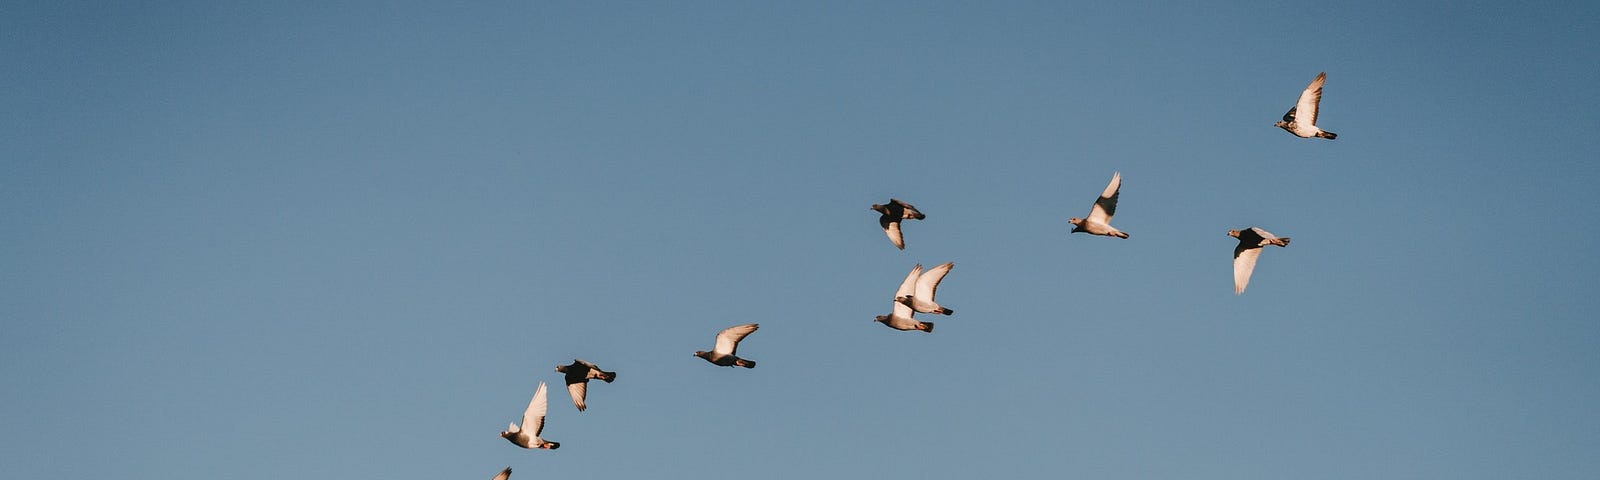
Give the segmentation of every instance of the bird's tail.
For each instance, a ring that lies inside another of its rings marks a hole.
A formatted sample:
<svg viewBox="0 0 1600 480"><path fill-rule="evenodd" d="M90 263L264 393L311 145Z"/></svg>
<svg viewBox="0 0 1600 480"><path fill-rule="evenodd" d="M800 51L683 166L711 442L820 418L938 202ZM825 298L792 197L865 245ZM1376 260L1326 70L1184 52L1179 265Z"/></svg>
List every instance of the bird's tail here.
<svg viewBox="0 0 1600 480"><path fill-rule="evenodd" d="M600 371L600 379L610 384L616 377L616 372L610 372Z"/></svg>
<svg viewBox="0 0 1600 480"><path fill-rule="evenodd" d="M1337 138L1337 134L1333 132L1323 131L1316 134L1316 136L1330 140L1333 140Z"/></svg>
<svg viewBox="0 0 1600 480"><path fill-rule="evenodd" d="M1290 242L1290 237L1282 237L1275 240L1272 244L1282 247L1286 247Z"/></svg>
<svg viewBox="0 0 1600 480"><path fill-rule="evenodd" d="M933 331L934 326L934 322L922 322L918 324L917 329L930 333Z"/></svg>
<svg viewBox="0 0 1600 480"><path fill-rule="evenodd" d="M735 365L746 368L752 368L752 369L756 366L756 362L751 360L743 359L742 358L735 361Z"/></svg>

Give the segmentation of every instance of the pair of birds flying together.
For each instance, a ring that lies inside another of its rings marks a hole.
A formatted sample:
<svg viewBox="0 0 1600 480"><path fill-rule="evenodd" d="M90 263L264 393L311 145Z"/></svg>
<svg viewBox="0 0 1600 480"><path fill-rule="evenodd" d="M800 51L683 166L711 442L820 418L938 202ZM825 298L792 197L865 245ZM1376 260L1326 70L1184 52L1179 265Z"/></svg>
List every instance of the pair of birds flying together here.
<svg viewBox="0 0 1600 480"><path fill-rule="evenodd" d="M924 271L921 264L916 264L896 291L890 315L877 315L874 320L896 330L908 331L913 330L931 333L935 325L931 322L919 321L914 318L915 312L948 315L953 314L953 310L938 304L935 300L937 286L953 267L953 262L948 262Z"/></svg>
<svg viewBox="0 0 1600 480"><path fill-rule="evenodd" d="M499 435L516 445L528 449L557 449L562 445L558 442L550 441L540 437L548 410L547 385L540 381L533 396L523 414L521 424L512 423ZM616 379L616 373L604 371L596 365L581 359L574 359L574 363L567 365L558 365L554 370L564 374L564 379L570 396L576 408L580 411L586 410L586 396L588 381L595 379L610 383ZM510 474L509 467L495 478L504 478Z"/></svg>

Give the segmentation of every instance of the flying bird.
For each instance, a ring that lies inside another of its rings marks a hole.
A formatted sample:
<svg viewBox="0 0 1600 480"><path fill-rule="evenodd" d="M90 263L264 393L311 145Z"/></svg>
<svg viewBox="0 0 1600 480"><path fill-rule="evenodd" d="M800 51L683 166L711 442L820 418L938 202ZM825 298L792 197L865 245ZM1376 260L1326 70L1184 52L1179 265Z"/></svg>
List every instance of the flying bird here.
<svg viewBox="0 0 1600 480"><path fill-rule="evenodd" d="M616 373L603 371L597 366L581 359L575 359L571 365L558 365L555 370L565 374L566 385L574 404L579 411L584 411L586 407L585 399L588 379L599 379L609 384L616 378Z"/></svg>
<svg viewBox="0 0 1600 480"><path fill-rule="evenodd" d="M1067 221L1075 226L1070 232L1075 233L1082 232L1097 235L1116 237L1127 239L1129 235L1113 227L1109 224L1115 212L1120 192L1120 172L1115 172L1108 185L1093 205L1087 219L1073 217Z"/></svg>
<svg viewBox="0 0 1600 480"><path fill-rule="evenodd" d="M527 449L556 449L560 448L560 443L546 440L539 437L544 425L544 419L547 412L547 388L544 382L540 382L528 406L523 415L521 426L510 424L506 430L499 435L514 444Z"/></svg>
<svg viewBox="0 0 1600 480"><path fill-rule="evenodd" d="M1333 140L1338 136L1334 133L1325 131L1316 126L1319 106L1326 77L1324 72L1317 75L1300 95L1296 105L1289 110L1275 126L1279 127L1298 137L1305 138L1317 137Z"/></svg>
<svg viewBox="0 0 1600 480"><path fill-rule="evenodd" d="M924 214L919 211L913 206L897 199L891 198L887 204L873 204L869 208L880 213L879 223L888 237L897 248L903 250L905 247L900 225L902 220L907 219L921 220L925 218Z"/></svg>
<svg viewBox="0 0 1600 480"><path fill-rule="evenodd" d="M1243 230L1229 230L1226 235L1239 239L1239 243L1234 250L1233 270L1234 278L1234 290L1237 296L1245 290L1263 246L1272 245L1286 247L1290 241L1290 237L1278 237L1258 227L1250 227Z"/></svg>
<svg viewBox="0 0 1600 480"><path fill-rule="evenodd" d="M898 299L915 295L917 279L922 275L922 266L918 263L903 281L896 292L890 315L877 315L873 321L882 323L890 328L903 331L918 330L930 333L935 325L931 322L925 322L914 319L915 310L907 302L903 302Z"/></svg>
<svg viewBox="0 0 1600 480"><path fill-rule="evenodd" d="M948 262L927 270L918 275L915 282L914 294L908 296L897 293L895 300L911 308L919 313L931 313L947 315L953 314L953 310L939 305L935 300L936 289L944 277L953 267L953 262Z"/></svg>
<svg viewBox="0 0 1600 480"><path fill-rule="evenodd" d="M508 480L512 471L512 467L507 467L495 476L492 480Z"/></svg>
<svg viewBox="0 0 1600 480"><path fill-rule="evenodd" d="M739 325L727 328L717 334L713 350L709 352L703 351L696 351L694 355L702 358L713 364L720 366L738 366L746 368L754 368L757 362L736 356L736 350L739 342L747 336L758 329L759 324L751 324Z"/></svg>

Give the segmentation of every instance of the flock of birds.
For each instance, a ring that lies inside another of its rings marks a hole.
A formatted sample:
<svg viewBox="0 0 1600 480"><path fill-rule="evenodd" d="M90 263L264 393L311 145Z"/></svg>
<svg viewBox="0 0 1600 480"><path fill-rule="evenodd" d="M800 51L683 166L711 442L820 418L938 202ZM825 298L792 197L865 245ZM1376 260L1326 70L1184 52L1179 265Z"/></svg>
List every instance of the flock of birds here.
<svg viewBox="0 0 1600 480"><path fill-rule="evenodd" d="M952 261L924 270L921 264L915 265L894 293L891 314L876 316L875 321L895 330L933 332L934 323L914 319L916 313L951 315L954 311L937 303L935 299L938 285L954 266ZM1239 295L1245 290L1263 247L1270 245L1286 248L1291 237L1278 237L1257 226L1227 231L1228 236L1238 239L1233 255L1234 292ZM541 437L548 408L547 385L540 381L522 417L521 424L513 423L499 435L515 445L527 449L558 449L562 444ZM1298 137L1334 140L1337 135L1317 127L1316 121L1325 78L1325 72L1317 75L1300 95L1296 104L1275 125ZM1093 204L1087 218L1072 217L1067 220L1074 226L1071 232L1127 239L1129 235L1110 225L1120 193L1121 179L1120 172L1114 172L1108 185ZM757 362L737 356L738 343L758 329L760 325L752 323L729 327L717 333L712 351L697 351L693 354L716 366L754 368ZM572 364L556 366L556 372L562 373L573 404L580 412L586 410L587 387L589 380L614 381L617 375L581 359L574 359ZM906 248L901 223L906 220L923 220L927 216L907 202L892 198L887 203L870 205L870 209L879 213L879 224L891 242L900 250ZM493 480L508 480L513 468L507 466Z"/></svg>

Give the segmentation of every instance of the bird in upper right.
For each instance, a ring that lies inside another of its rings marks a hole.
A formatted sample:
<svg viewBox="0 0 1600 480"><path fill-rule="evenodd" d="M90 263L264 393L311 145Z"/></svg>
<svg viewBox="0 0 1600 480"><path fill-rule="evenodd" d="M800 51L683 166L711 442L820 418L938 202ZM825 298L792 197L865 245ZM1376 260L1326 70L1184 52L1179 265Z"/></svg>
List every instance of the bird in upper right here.
<svg viewBox="0 0 1600 480"><path fill-rule="evenodd" d="M589 379L599 379L610 384L616 377L616 373L604 371L594 364L580 359L575 359L571 365L558 365L555 370L564 374L564 379L575 407L580 411L586 410L586 392Z"/></svg>
<svg viewBox="0 0 1600 480"><path fill-rule="evenodd" d="M1233 270L1234 276L1234 290L1236 295L1242 294L1249 282L1255 265L1263 247L1269 245L1274 245L1285 248L1290 242L1290 237L1278 237L1258 227L1250 227L1242 230L1229 230L1226 235L1239 239L1239 243L1234 250Z"/></svg>
<svg viewBox="0 0 1600 480"><path fill-rule="evenodd" d="M912 219L921 220L926 216L910 204L897 199L891 198L887 204L873 204L869 208L880 213L880 225L891 242L899 249L904 250L904 242L901 230L901 221L905 219Z"/></svg>
<svg viewBox="0 0 1600 480"><path fill-rule="evenodd" d="M1298 137L1305 138L1317 137L1333 140L1337 137L1336 133L1325 131L1316 126L1323 85L1326 79L1325 72L1321 72L1315 77L1300 95L1296 105L1289 110L1275 126L1279 127Z"/></svg>
<svg viewBox="0 0 1600 480"><path fill-rule="evenodd" d="M1067 221L1075 226L1070 232L1075 233L1082 232L1096 235L1116 237L1126 239L1129 235L1113 227L1109 224L1115 212L1120 192L1120 172L1115 172L1105 190L1095 202L1087 219L1072 217Z"/></svg>

